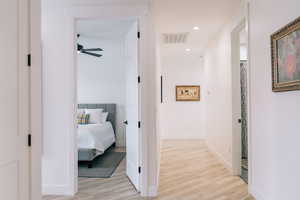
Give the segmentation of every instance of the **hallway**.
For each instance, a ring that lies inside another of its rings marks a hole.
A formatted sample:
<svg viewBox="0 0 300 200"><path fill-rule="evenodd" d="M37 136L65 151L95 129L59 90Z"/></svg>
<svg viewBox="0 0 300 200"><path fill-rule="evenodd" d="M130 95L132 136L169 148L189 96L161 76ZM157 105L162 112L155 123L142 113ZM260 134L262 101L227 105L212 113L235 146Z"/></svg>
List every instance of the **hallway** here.
<svg viewBox="0 0 300 200"><path fill-rule="evenodd" d="M254 199L247 196L247 186L239 177L231 176L229 172L220 162L208 149L204 141L200 140L165 140L162 144L161 173L160 178L159 198L156 200L245 200L252 200Z"/></svg>
<svg viewBox="0 0 300 200"><path fill-rule="evenodd" d="M160 180L159 197L152 200L255 200L247 196L247 186L239 177L231 176L229 172L208 149L204 141L200 140L164 140L162 143L162 150L161 171ZM144 200L152 198L143 198L139 196L129 182L125 172L125 162L123 161L118 168L116 172L111 179L95 179L79 178L79 193L74 197L50 196L45 196L42 200Z"/></svg>

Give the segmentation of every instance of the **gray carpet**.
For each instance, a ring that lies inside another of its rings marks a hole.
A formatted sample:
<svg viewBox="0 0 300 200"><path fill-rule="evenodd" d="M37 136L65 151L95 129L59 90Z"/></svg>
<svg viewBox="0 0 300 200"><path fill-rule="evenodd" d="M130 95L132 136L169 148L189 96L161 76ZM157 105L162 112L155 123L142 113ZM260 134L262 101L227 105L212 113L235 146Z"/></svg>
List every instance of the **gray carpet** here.
<svg viewBox="0 0 300 200"><path fill-rule="evenodd" d="M88 163L86 162L79 162L79 172L78 176L80 177L97 178L110 178L120 163L124 158L126 154L125 152L120 152L108 151L94 159L92 163L93 167L92 168L88 168Z"/></svg>

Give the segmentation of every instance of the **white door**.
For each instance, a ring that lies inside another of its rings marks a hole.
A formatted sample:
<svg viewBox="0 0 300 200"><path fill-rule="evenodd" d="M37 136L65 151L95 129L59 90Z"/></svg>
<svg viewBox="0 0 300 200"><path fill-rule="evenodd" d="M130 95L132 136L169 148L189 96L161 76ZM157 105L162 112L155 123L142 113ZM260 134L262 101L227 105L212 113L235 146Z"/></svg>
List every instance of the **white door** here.
<svg viewBox="0 0 300 200"><path fill-rule="evenodd" d="M2 114L0 116L0 200L29 200L29 171L28 164L29 158L27 142L27 138L29 117L28 113L29 103L28 98L29 94L28 85L28 68L26 64L28 37L27 8L28 4L27 0L1 0L0 3L0 87L0 109Z"/></svg>
<svg viewBox="0 0 300 200"><path fill-rule="evenodd" d="M130 180L137 190L139 190L139 129L138 125L139 121L139 103L138 68L138 39L137 37L138 27L137 23L134 23L127 35L125 44L126 46L125 50L126 62L126 118L127 122L126 131L126 140L127 162L127 175Z"/></svg>

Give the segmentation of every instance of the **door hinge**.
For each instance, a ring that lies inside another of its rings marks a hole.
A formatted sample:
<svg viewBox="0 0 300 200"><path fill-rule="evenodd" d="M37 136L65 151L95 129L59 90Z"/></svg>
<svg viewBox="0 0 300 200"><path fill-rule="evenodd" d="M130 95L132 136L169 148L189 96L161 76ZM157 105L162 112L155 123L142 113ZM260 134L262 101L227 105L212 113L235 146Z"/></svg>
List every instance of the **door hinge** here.
<svg viewBox="0 0 300 200"><path fill-rule="evenodd" d="M139 121L138 124L138 128L141 128L141 121Z"/></svg>
<svg viewBox="0 0 300 200"><path fill-rule="evenodd" d="M27 66L30 67L31 65L31 54L28 54L27 57Z"/></svg>
<svg viewBox="0 0 300 200"><path fill-rule="evenodd" d="M140 31L138 31L137 34L137 38L140 39L141 35Z"/></svg>
<svg viewBox="0 0 300 200"><path fill-rule="evenodd" d="M138 76L138 83L141 83L141 78L142 77Z"/></svg>
<svg viewBox="0 0 300 200"><path fill-rule="evenodd" d="M138 169L138 173L141 174L141 167L139 165Z"/></svg>
<svg viewBox="0 0 300 200"><path fill-rule="evenodd" d="M31 147L32 143L31 138L31 134L28 134L28 146Z"/></svg>

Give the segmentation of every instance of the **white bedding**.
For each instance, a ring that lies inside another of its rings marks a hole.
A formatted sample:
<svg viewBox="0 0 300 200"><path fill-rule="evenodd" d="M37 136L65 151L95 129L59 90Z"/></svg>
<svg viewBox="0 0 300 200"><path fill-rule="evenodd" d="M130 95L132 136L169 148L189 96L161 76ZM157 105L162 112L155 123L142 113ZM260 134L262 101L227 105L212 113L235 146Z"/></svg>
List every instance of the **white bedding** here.
<svg viewBox="0 0 300 200"><path fill-rule="evenodd" d="M107 148L109 148L115 141L115 136L113 128L111 122L107 122L100 124L96 124L78 125L78 148L87 149L96 149L98 152L98 154L103 154Z"/></svg>

